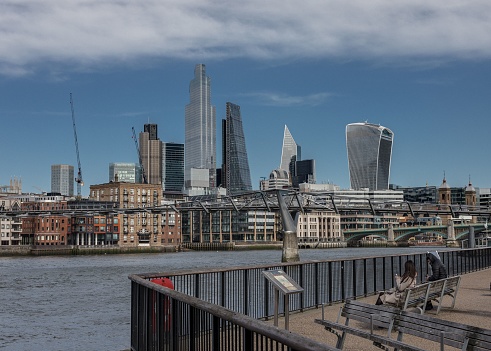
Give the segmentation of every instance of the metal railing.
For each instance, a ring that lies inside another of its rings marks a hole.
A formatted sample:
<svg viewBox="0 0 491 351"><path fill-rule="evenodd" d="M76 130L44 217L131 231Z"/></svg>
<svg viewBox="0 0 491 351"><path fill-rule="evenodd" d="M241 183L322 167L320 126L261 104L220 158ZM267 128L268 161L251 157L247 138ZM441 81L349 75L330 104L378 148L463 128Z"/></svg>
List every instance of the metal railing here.
<svg viewBox="0 0 491 351"><path fill-rule="evenodd" d="M167 350L168 344L173 346L168 350L274 350L318 350L312 347L302 348L306 341L295 344L290 344L292 333L284 340L277 328L269 329L269 325L257 319L267 319L273 316L274 291L262 274L263 270L282 269L304 289L303 293L289 296L289 311L298 311L359 297L371 295L378 291L388 289L394 285L394 274L402 272L406 260L413 260L418 270L418 284L431 270L426 261L425 253L324 261L313 261L198 271L190 271L133 275L129 277L132 281L131 322L132 327L131 346L134 351L151 350ZM450 277L491 267L491 248L443 251L439 253ZM172 279L175 290L171 290L150 282L151 278L165 277ZM161 315L165 311L170 318L169 331L165 331L165 319ZM284 313L284 302L280 296L280 313ZM158 338L157 347L152 348Z"/></svg>
<svg viewBox="0 0 491 351"><path fill-rule="evenodd" d="M338 349L276 327L266 323L199 299L153 283L134 274L130 279L132 280L131 315L131 350L148 351L161 350L165 351L196 350L204 351L213 350L228 350L247 351L252 350L265 351L269 350L284 351L329 351Z"/></svg>

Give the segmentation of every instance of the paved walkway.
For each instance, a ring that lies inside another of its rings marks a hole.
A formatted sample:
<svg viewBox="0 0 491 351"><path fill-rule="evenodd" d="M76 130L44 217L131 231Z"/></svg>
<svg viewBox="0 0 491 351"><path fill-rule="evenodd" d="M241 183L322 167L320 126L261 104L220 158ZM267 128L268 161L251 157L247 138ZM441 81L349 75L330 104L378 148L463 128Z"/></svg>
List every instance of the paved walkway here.
<svg viewBox="0 0 491 351"><path fill-rule="evenodd" d="M462 275L461 283L456 301L455 308L451 309L451 298L447 296L443 299L442 308L437 316L435 309L424 313L435 317L460 323L472 325L491 330L491 268L480 271ZM290 314L289 330L332 346L336 346L336 336L325 330L323 326L314 323L314 319L321 318L321 308L299 313ZM380 351L380 348L376 347L368 340L349 334L346 338L344 350L372 350ZM404 341L429 351L440 351L439 345L430 341L406 335ZM341 304L334 305L325 307L325 319L336 320ZM376 295L358 300L370 303L375 303ZM366 328L363 324L353 321L353 325L362 328ZM279 327L284 327L284 318L279 318ZM454 350L454 348L445 346L445 350ZM378 332L382 334L385 330L379 330Z"/></svg>

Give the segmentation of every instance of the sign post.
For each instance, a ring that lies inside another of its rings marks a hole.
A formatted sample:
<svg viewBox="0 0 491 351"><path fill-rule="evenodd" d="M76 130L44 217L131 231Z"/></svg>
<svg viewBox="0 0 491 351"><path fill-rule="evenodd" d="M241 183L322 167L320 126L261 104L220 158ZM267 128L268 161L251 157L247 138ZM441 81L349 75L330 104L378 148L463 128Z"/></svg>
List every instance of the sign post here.
<svg viewBox="0 0 491 351"><path fill-rule="evenodd" d="M271 282L275 290L274 311L274 325L278 326L279 295L281 291L284 296L285 325L285 329L289 330L289 295L296 293L300 293L305 290L301 287L290 277L282 270L279 270L273 270L263 271L265 278Z"/></svg>

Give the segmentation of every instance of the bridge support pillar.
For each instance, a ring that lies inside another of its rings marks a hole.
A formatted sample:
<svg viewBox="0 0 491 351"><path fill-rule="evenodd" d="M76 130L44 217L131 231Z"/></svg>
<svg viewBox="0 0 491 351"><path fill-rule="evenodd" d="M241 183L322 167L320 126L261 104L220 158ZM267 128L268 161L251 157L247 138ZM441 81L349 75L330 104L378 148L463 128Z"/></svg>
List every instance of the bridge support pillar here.
<svg viewBox="0 0 491 351"><path fill-rule="evenodd" d="M296 226L290 213L289 212L281 191L278 191L277 195L279 208L283 226L283 243L282 262L296 262L300 261L298 249L298 242Z"/></svg>
<svg viewBox="0 0 491 351"><path fill-rule="evenodd" d="M475 248L476 241L475 238L475 233L474 228L473 226L469 226L468 244L468 248Z"/></svg>
<svg viewBox="0 0 491 351"><path fill-rule="evenodd" d="M397 244L395 240L394 233L393 224L391 223L389 223L388 228L388 233L387 246L397 246Z"/></svg>
<svg viewBox="0 0 491 351"><path fill-rule="evenodd" d="M457 241L455 235L455 231L454 224L451 220L447 227L447 237L446 246L449 247L459 247L459 243Z"/></svg>

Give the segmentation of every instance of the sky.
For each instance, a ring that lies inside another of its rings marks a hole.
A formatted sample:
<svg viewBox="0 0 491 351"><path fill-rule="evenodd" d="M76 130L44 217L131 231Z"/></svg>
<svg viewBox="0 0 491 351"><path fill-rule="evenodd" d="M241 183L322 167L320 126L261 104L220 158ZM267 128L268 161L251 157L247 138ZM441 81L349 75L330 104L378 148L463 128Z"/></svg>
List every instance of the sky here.
<svg viewBox="0 0 491 351"><path fill-rule="evenodd" d="M226 101L240 105L253 188L259 189L259 181L280 166L283 133L285 124L302 150L302 159L315 159L317 183L333 183L344 189L350 188L345 132L346 124L366 121L387 127L394 132L390 182L402 186L440 185L444 176L451 187L465 187L470 180L475 187L490 188L491 110L491 3L487 0L371 0L309 0L305 1L281 0L212 1L206 0L42 0L3 0L0 4L0 184L5 186L14 178L22 179L23 192L50 191L51 164L72 164L78 170L70 101L72 94L85 196L89 194L89 185L108 183L110 162L139 162L131 128L140 133L145 123L157 123L161 141L184 143L184 110L189 101L189 86L196 64L203 63L211 80L211 98L217 114L217 165L221 164L221 121L225 116Z"/></svg>

